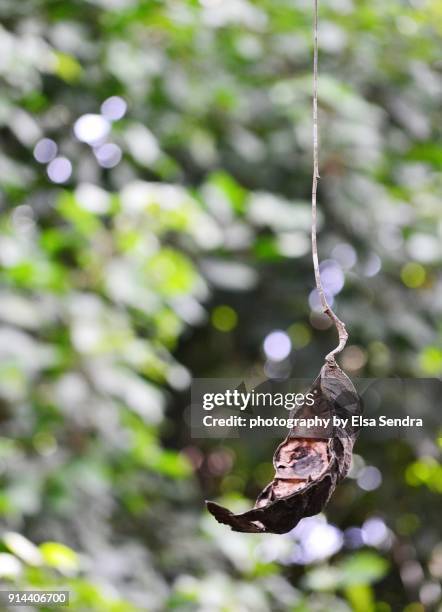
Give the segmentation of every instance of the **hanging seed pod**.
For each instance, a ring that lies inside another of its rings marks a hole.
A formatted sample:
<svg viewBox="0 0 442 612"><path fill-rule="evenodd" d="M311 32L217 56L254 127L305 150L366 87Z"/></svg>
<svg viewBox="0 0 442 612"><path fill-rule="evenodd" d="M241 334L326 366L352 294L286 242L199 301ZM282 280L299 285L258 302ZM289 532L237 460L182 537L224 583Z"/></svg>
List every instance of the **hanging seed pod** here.
<svg viewBox="0 0 442 612"><path fill-rule="evenodd" d="M208 509L218 522L230 525L232 530L253 533L271 532L276 533L285 533L293 529L302 518L319 513L327 503L337 485L346 475L350 467L352 451L357 432L351 425L351 417L361 412L360 400L352 383L333 360L325 363L310 390L315 399L312 406L298 408L292 416L299 418L317 416L331 419L335 416L348 421L345 427L330 426L325 429L313 431L306 428L294 427L276 450L273 459L275 474L274 478L258 496L253 509L241 514L234 514L226 508L210 501L206 502Z"/></svg>

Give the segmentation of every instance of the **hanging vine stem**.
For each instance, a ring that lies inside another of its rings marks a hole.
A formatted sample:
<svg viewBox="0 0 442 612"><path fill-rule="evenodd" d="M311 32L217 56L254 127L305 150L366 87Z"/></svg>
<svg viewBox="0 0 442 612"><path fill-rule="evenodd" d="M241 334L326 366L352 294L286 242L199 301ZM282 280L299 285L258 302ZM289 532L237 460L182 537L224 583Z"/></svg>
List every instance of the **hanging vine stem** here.
<svg viewBox="0 0 442 612"><path fill-rule="evenodd" d="M316 285L320 300L323 312L329 317L335 326L338 333L339 343L337 347L327 354L325 358L327 362L335 362L335 355L341 352L344 348L348 339L348 333L345 325L337 316L330 306L325 295L321 279L319 264L317 245L317 195L318 181L320 177L319 173L318 150L318 0L314 0L314 46L313 69L313 168L312 191L312 225L311 232L312 254L313 263Z"/></svg>

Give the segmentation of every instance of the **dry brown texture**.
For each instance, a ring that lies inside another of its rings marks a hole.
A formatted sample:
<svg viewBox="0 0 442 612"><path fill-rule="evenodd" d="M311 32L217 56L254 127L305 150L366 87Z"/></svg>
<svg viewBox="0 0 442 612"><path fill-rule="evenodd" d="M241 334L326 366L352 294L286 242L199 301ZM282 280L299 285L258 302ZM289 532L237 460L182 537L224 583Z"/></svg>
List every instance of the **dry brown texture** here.
<svg viewBox="0 0 442 612"><path fill-rule="evenodd" d="M230 525L233 530L254 533L265 532L284 533L292 529L303 517L313 515L321 511L331 496L338 482L345 477L350 466L352 449L355 439L355 432L350 428L344 430L337 427L330 438L305 438L295 427L277 448L274 455L275 477L258 496L254 508L244 513L235 515L227 509L213 502L207 502L208 509L219 522ZM335 363L326 362L312 388L316 398L312 412L324 415L324 406L330 418L339 411L340 416L348 416L360 412L359 398L351 382Z"/></svg>
<svg viewBox="0 0 442 612"><path fill-rule="evenodd" d="M296 491L298 491L305 487L308 482L304 480L290 479L284 480L275 478L272 484L273 496L277 499L285 497Z"/></svg>
<svg viewBox="0 0 442 612"><path fill-rule="evenodd" d="M292 438L283 443L276 452L275 457L275 464L276 472L275 477L287 479L315 479L324 473L329 464L329 460L328 440L318 439L297 438Z"/></svg>

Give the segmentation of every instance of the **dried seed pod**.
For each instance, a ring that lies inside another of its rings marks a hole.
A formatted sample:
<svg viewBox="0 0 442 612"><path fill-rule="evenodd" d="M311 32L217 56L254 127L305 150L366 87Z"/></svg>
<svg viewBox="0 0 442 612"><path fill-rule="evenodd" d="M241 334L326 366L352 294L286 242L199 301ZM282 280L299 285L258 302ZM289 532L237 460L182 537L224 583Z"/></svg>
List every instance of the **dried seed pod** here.
<svg viewBox="0 0 442 612"><path fill-rule="evenodd" d="M230 525L234 531L254 533L270 532L275 533L284 533L292 530L302 518L319 513L328 502L338 482L345 477L350 467L352 450L356 437L356 431L351 425L351 417L361 411L360 401L354 386L334 361L326 362L310 390L314 395L314 405L296 410L296 418L319 416L332 419L334 415L348 420L346 427L332 427L313 431L306 428L296 427L291 430L286 438L276 449L273 459L275 470L275 477L258 496L253 509L241 514L236 514L213 502L207 501L207 507L218 522Z"/></svg>

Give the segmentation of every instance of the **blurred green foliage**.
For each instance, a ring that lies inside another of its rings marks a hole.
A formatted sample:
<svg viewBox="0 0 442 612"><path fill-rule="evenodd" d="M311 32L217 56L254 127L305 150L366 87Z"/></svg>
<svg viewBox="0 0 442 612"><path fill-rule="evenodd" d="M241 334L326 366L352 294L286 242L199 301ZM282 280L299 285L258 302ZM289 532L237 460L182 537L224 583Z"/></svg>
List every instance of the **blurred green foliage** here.
<svg viewBox="0 0 442 612"><path fill-rule="evenodd" d="M262 0L147 1L135 0L3 0L0 7L0 126L3 144L0 160L1 205L0 278L0 458L1 588L69 588L73 610L292 611L420 612L440 606L442 567L440 523L441 446L434 437L380 443L370 438L359 441L352 477L340 487L326 514L292 535L258 537L230 532L203 513L203 496L225 495L241 508L268 479L270 448L193 442L185 427L190 377L263 374L262 339L275 328L286 330L292 340L295 375L314 376L336 337L307 303L313 284L309 250L311 163L311 3ZM345 272L345 286L337 298L339 315L347 322L352 340L341 361L348 372L368 376L438 376L442 374L441 186L442 4L437 0L328 0L320 3L321 256L338 258ZM383 483L371 489L357 484L380 475Z"/></svg>

